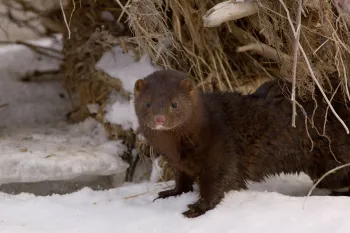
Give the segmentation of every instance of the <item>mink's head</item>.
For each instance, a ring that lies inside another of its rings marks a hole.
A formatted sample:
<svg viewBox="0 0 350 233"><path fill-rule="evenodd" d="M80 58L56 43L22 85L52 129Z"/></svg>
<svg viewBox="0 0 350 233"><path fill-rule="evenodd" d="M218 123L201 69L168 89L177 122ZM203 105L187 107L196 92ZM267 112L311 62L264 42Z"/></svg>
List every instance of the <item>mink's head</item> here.
<svg viewBox="0 0 350 233"><path fill-rule="evenodd" d="M197 98L197 91L194 82L186 77L186 74L173 70L160 70L162 71L157 71L142 79L137 80L134 87L135 103L134 101L136 115L137 115L140 125L156 130L171 130L181 126L192 117Z"/></svg>

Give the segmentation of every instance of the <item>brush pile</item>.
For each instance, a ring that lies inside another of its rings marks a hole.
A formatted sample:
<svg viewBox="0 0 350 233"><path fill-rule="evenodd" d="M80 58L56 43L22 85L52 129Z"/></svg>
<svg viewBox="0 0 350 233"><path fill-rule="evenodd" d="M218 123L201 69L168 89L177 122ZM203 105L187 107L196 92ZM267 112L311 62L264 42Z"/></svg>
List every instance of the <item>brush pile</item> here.
<svg viewBox="0 0 350 233"><path fill-rule="evenodd" d="M342 91L346 94L348 101L350 97L347 84L350 63L349 56L350 41L349 36L350 18L346 11L348 6L346 1L338 1L302 0L302 8L298 7L299 1L272 0L246 1L231 0L221 3L221 0L208 1L186 0L133 0L129 12L130 26L138 40L138 44L152 55L153 59L164 67L170 67L187 72L200 83L204 90L218 89L223 90L232 90L260 79L280 78L292 81L295 44L295 35L299 26L300 35L299 40L302 51L297 58L296 86L300 94L314 93L316 81L322 87L329 78L335 79L342 84ZM301 15L298 26L298 11Z"/></svg>

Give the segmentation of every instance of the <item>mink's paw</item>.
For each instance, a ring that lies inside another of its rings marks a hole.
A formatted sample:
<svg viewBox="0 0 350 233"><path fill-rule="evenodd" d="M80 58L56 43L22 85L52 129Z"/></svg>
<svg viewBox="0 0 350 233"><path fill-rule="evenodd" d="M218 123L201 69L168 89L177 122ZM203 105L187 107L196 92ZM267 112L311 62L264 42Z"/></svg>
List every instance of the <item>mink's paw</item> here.
<svg viewBox="0 0 350 233"><path fill-rule="evenodd" d="M182 213L185 217L190 218L194 218L202 215L207 211L200 210L193 208L191 209L190 209Z"/></svg>
<svg viewBox="0 0 350 233"><path fill-rule="evenodd" d="M204 214L206 211L210 209L206 204L203 199L199 199L198 201L192 204L187 205L189 209L186 211L182 213L185 217L190 218L194 218Z"/></svg>
<svg viewBox="0 0 350 233"><path fill-rule="evenodd" d="M215 207L219 202L220 201L206 201L205 199L201 198L198 201L192 204L187 205L189 209L186 211L182 213L185 217L190 218L194 218L204 214L208 211L214 209Z"/></svg>

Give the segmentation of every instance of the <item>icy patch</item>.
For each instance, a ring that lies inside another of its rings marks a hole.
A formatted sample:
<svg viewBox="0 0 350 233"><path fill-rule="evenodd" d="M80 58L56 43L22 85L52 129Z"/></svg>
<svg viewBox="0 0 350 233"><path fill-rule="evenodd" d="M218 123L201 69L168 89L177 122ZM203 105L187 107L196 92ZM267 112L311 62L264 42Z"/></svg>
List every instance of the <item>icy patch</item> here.
<svg viewBox="0 0 350 233"><path fill-rule="evenodd" d="M120 174L125 172L128 166L120 157L126 148L118 141L108 141L104 133L103 127L92 119L88 120L78 125L70 126L63 124L54 128L46 126L36 128L18 129L15 131L7 131L5 135L1 137L0 144L1 151L0 158L0 183L23 182L35 182L47 180L59 180L72 179L84 175L105 175Z"/></svg>

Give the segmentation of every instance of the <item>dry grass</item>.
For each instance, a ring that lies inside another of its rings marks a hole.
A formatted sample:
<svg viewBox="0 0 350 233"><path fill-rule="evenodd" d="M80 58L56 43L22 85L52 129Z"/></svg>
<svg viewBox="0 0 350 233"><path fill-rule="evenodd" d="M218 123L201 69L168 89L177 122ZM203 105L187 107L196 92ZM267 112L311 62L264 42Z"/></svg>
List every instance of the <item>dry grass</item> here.
<svg viewBox="0 0 350 233"><path fill-rule="evenodd" d="M259 10L258 14L242 19L224 24L217 28L207 28L203 26L202 16L212 7L221 1L171 0L162 1L144 0L133 0L129 10L130 26L141 47L151 54L154 60L164 67L170 67L187 72L200 83L207 83L209 78L211 87L202 85L203 89L209 89L231 90L245 83L262 78L278 77L291 81L293 70L293 52L294 32L288 20L290 17L295 26L298 10L298 1L287 1L263 0L259 1ZM316 79L311 77L309 68L303 56L299 56L297 61L298 69L295 76L298 94L307 97L316 90L315 80L322 86L327 82L329 76L336 74L338 81L342 83L342 90L349 97L347 83L347 75L349 71L349 31L346 23L349 16L339 14L332 1L324 1L304 0L302 12L300 32L300 45L304 50Z"/></svg>

